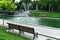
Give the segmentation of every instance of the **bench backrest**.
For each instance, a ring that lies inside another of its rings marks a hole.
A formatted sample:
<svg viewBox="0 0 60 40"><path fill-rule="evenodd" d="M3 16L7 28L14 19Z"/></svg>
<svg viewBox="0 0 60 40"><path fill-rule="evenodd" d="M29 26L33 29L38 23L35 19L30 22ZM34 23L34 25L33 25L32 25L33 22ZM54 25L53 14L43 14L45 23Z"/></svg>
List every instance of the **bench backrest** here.
<svg viewBox="0 0 60 40"><path fill-rule="evenodd" d="M34 28L32 28L24 26L20 26L20 29L23 31L28 32L34 34Z"/></svg>
<svg viewBox="0 0 60 40"><path fill-rule="evenodd" d="M19 25L11 24L12 23L7 23L9 27L9 28L14 29L19 29Z"/></svg>
<svg viewBox="0 0 60 40"><path fill-rule="evenodd" d="M23 31L34 34L34 28L26 27L27 26L18 25L10 23L8 23L9 27L12 28L17 29Z"/></svg>

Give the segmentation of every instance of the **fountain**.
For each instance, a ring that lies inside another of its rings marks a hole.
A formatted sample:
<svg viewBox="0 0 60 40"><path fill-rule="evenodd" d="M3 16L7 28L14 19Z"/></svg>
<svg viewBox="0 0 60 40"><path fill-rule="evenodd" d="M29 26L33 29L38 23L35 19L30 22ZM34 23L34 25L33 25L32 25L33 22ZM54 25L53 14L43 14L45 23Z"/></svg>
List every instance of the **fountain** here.
<svg viewBox="0 0 60 40"><path fill-rule="evenodd" d="M23 6L25 11L29 10L29 9L32 4L31 3L27 3L27 4L23 2L21 5Z"/></svg>
<svg viewBox="0 0 60 40"><path fill-rule="evenodd" d="M21 16L23 16L28 17L30 13L31 9L30 11L29 9L32 4L31 3L27 3L27 4L23 2L22 1L21 7L25 8L21 10L23 11L21 12L20 12L16 15Z"/></svg>
<svg viewBox="0 0 60 40"><path fill-rule="evenodd" d="M23 2L21 4L21 10L17 11L16 11L14 15L21 16L23 16L28 17L30 13L29 7L30 8L32 4L28 2L29 3ZM15 3L18 3L22 0L15 0ZM23 8L25 9L22 9Z"/></svg>

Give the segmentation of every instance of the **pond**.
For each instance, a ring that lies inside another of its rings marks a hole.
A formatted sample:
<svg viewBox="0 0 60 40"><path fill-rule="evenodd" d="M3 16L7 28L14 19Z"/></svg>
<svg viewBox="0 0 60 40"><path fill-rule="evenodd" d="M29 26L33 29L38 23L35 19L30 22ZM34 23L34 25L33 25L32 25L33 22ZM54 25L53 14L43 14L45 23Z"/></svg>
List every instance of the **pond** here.
<svg viewBox="0 0 60 40"><path fill-rule="evenodd" d="M46 18L34 17L18 17L6 16L5 19L8 20L18 23L22 23L32 25L43 25L49 27L53 27L60 28L60 20L58 19L50 19ZM1 17L0 16L0 18L1 18Z"/></svg>

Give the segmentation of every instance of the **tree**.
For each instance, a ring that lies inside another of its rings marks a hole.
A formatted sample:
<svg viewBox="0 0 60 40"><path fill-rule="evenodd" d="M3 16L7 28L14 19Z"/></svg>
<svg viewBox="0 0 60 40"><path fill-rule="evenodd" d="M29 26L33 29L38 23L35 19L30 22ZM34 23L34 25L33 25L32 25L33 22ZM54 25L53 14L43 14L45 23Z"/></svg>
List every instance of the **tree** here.
<svg viewBox="0 0 60 40"><path fill-rule="evenodd" d="M3 11L14 11L17 7L13 2L12 0L4 0L0 1L0 10Z"/></svg>
<svg viewBox="0 0 60 40"><path fill-rule="evenodd" d="M58 9L56 9L59 13L60 11L60 0L57 0L56 7Z"/></svg>
<svg viewBox="0 0 60 40"><path fill-rule="evenodd" d="M33 6L37 11L38 9L39 0L33 0L32 5L33 3Z"/></svg>
<svg viewBox="0 0 60 40"><path fill-rule="evenodd" d="M60 2L60 0L40 0L39 4L40 6L39 7L46 10L47 9L50 11L48 12L52 12L59 9L60 7L59 8Z"/></svg>
<svg viewBox="0 0 60 40"><path fill-rule="evenodd" d="M40 9L45 9L47 6L47 0L39 0L39 5Z"/></svg>

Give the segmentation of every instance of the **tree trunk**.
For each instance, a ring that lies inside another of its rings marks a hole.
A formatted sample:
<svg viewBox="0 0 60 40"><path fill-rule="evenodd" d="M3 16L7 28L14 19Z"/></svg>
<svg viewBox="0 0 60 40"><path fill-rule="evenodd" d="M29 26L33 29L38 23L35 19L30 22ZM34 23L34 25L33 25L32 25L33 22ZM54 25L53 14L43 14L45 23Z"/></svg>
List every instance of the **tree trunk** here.
<svg viewBox="0 0 60 40"><path fill-rule="evenodd" d="M38 4L36 4L36 10L38 10Z"/></svg>
<svg viewBox="0 0 60 40"><path fill-rule="evenodd" d="M49 5L49 13L50 11L50 3Z"/></svg>
<svg viewBox="0 0 60 40"><path fill-rule="evenodd" d="M53 11L53 6L52 8L52 13Z"/></svg>

